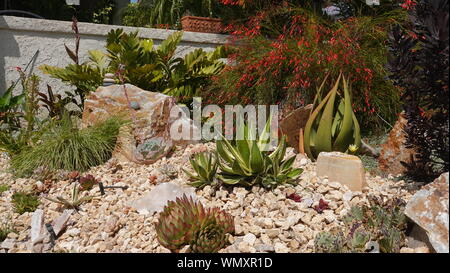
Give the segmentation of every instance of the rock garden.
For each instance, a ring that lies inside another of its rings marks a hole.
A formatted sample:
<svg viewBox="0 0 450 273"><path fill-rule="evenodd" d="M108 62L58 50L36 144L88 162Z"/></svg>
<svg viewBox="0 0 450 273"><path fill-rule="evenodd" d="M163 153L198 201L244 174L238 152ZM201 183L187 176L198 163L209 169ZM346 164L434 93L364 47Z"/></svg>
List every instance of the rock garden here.
<svg viewBox="0 0 450 273"><path fill-rule="evenodd" d="M70 63L65 67L41 65L39 71L68 85L67 91L41 88L42 79L23 67L16 67L17 78L0 97L0 253L389 253L448 253L449 151L448 90L448 0L398 1L384 6L364 4L356 10L353 1L324 4L320 8L295 1L260 1L257 10L252 1L221 1L209 6L209 15L216 14L227 26L219 29L230 37L230 43L210 51L198 49L181 56L177 51L184 32L172 32L160 45L119 28L109 32L104 50L89 50L88 56L80 56L79 47L84 43L75 17L72 24L74 44L64 45ZM143 27L142 18L132 13L147 1L128 6L124 24ZM168 24L173 28L180 27L180 18L163 19L152 12L150 26ZM168 1L154 1L164 6Z"/></svg>

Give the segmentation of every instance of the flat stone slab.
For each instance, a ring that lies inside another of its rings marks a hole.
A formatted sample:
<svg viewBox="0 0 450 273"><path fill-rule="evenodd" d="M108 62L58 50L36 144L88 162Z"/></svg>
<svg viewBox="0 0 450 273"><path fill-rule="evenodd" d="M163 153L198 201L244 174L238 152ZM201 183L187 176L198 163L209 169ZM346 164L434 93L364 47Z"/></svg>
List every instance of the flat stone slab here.
<svg viewBox="0 0 450 273"><path fill-rule="evenodd" d="M339 152L321 152L318 157L317 162L317 176L322 177L328 177L330 182L338 182L342 184L347 186L350 190L355 191L362 191L363 188L367 186L364 168L362 162L359 157Z"/></svg>
<svg viewBox="0 0 450 273"><path fill-rule="evenodd" d="M195 188L187 186L182 186L176 183L168 182L159 185L143 197L139 199L135 200L130 203L130 206L135 209L142 214L152 214L155 212L162 212L165 207L169 201L175 201L179 196L180 198L185 194L188 198L191 197L196 200Z"/></svg>

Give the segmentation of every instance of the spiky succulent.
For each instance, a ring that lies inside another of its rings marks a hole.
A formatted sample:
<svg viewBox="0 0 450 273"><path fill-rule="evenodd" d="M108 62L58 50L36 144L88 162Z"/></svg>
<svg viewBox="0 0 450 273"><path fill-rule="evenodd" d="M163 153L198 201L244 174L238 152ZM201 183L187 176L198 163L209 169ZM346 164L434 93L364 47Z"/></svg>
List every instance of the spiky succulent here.
<svg viewBox="0 0 450 273"><path fill-rule="evenodd" d="M261 184L266 187L272 188L285 183L292 183L301 173L303 169L297 169L291 168L295 159L291 158L287 160L283 160L286 152L286 140L285 136L282 137L274 151L270 153L265 152L270 131L270 123L270 118L258 140L254 134L252 125L239 126L238 129L243 131L239 134L243 136L243 140L235 140L232 144L224 137L220 140L216 142L219 159L219 165L220 171L219 179L225 183L231 185L239 184L245 186L251 186L257 184Z"/></svg>
<svg viewBox="0 0 450 273"><path fill-rule="evenodd" d="M79 207L82 203L87 202L93 199L93 197L92 196L88 196L80 197L79 195L80 191L80 187L77 184L79 183L74 183L74 184L71 195L71 199L69 200L59 196L55 199L47 197L43 197L46 199L53 202L58 203L65 206L67 208L78 210L79 210Z"/></svg>
<svg viewBox="0 0 450 273"><path fill-rule="evenodd" d="M196 202L184 195L182 198L178 198L174 201L169 201L167 205L161 213L156 227L157 237L160 244L174 252L178 252L184 245L190 245L192 251L199 252L216 252L226 244L226 234L234 232L234 222L232 216L225 212L217 208L205 209L200 202Z"/></svg>
<svg viewBox="0 0 450 273"><path fill-rule="evenodd" d="M93 176L90 174L88 174L88 175L80 177L79 180L80 185L81 189L81 190L88 191L92 189L95 184L98 184L98 180Z"/></svg>
<svg viewBox="0 0 450 273"><path fill-rule="evenodd" d="M193 180L189 185L199 188L209 185L216 186L217 182L216 176L218 167L217 158L215 154L203 152L202 153L198 153L193 156L194 157L189 159L192 167L195 171L196 175L184 169L182 170Z"/></svg>
<svg viewBox="0 0 450 273"><path fill-rule="evenodd" d="M326 232L319 234L316 238L315 243L316 251L329 253L338 252L367 252L370 244L379 246L379 250L384 253L393 253L398 252L404 243L405 237L404 233L406 228L405 216L403 212L404 207L404 203L397 200L392 200L383 203L378 199L374 198L370 198L370 206L352 207L348 214L344 216L343 221L345 225L343 232L334 233Z"/></svg>

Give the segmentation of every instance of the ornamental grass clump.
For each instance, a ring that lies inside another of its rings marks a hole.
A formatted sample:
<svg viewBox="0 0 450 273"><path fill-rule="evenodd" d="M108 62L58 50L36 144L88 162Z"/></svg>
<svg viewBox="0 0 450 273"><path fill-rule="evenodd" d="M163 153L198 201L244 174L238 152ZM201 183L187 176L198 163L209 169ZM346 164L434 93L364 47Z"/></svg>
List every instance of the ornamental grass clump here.
<svg viewBox="0 0 450 273"><path fill-rule="evenodd" d="M28 176L32 174L34 170L41 166L45 166L49 170L85 171L94 166L97 166L109 160L115 147L120 127L127 122L118 117L112 117L91 127L83 129L79 129L75 121L70 116L66 115L60 120L54 120L47 125L41 133L41 140L34 146L26 149L16 156L13 157L11 161L12 171L18 176Z"/></svg>
<svg viewBox="0 0 450 273"><path fill-rule="evenodd" d="M212 253L217 252L227 244L227 233L234 233L234 221L232 216L218 208L205 209L202 204L184 195L182 198L177 198L176 201L169 201L161 214L158 222L156 226L157 237L160 244L174 252L178 252L184 245L190 245L190 251L200 253Z"/></svg>

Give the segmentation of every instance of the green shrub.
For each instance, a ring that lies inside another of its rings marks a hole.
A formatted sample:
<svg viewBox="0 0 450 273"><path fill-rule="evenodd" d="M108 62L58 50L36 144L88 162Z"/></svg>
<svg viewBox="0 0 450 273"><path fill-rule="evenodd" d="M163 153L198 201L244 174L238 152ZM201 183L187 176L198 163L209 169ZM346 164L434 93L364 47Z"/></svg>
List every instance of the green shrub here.
<svg viewBox="0 0 450 273"><path fill-rule="evenodd" d="M139 38L137 32L125 33L122 28L108 32L106 49L107 53L96 50L89 51L89 61L79 64L76 51L69 54L76 62L63 68L46 65L40 66L41 70L52 77L59 79L76 87L77 93L83 98L88 92L95 91L97 87L101 85L106 72L115 73L120 72L120 78L117 83L123 81L153 92L163 92L171 96L184 97L188 99L198 94L199 90L207 84L212 76L218 75L226 65L218 59L228 56L224 47L220 46L214 51L208 52L198 49L180 58L175 56L175 52L181 40L183 33L177 32L171 35L155 48L152 40Z"/></svg>
<svg viewBox="0 0 450 273"><path fill-rule="evenodd" d="M20 214L22 214L26 212L34 212L40 204L39 200L37 196L33 194L22 192L17 192L13 194L12 198L12 202L14 207L14 211Z"/></svg>
<svg viewBox="0 0 450 273"><path fill-rule="evenodd" d="M55 120L51 122L42 130L40 142L34 146L29 148L12 158L11 163L13 172L18 176L26 176L31 175L36 168L43 166L50 170L85 171L94 166L100 165L110 159L112 152L115 147L120 127L126 123L123 119L116 117L110 118L91 127L83 129L79 129L76 125L76 121L66 114L62 120Z"/></svg>

